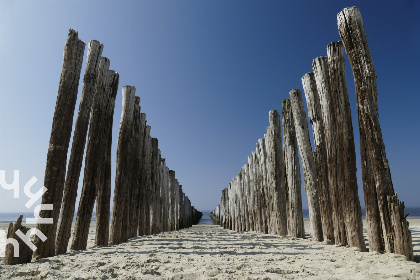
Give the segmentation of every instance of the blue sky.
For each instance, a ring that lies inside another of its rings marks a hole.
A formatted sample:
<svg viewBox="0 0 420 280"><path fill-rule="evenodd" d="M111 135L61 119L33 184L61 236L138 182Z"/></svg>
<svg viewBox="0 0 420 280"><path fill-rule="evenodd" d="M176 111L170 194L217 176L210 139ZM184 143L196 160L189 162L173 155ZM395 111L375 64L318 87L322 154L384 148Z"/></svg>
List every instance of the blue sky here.
<svg viewBox="0 0 420 280"><path fill-rule="evenodd" d="M118 128L121 111L121 89L123 85L135 85L141 100L142 111L146 113L152 136L158 138L160 148L169 168L176 171L176 176L194 205L201 210L213 209L218 203L223 189L237 173L266 131L269 110L281 110L281 101L288 97L291 89L302 88L301 77L311 70L312 60L318 56L326 56L326 44L339 39L335 17L343 8L356 5L361 11L370 48L378 77L380 121L395 189L407 206L420 207L419 182L420 152L418 145L420 134L418 107L420 100L420 71L418 65L420 61L420 1L124 1L13 1L1 0L0 6L0 170L6 170L8 181L12 180L12 170L20 170L21 199L13 199L12 192L0 189L0 212L27 212L22 186L33 176L39 178L34 190L42 186L51 127L61 69L63 49L69 27L79 31L79 37L86 43L93 38L105 44L103 54L111 60L111 69L120 73L120 89L117 96L113 132L112 155L115 162ZM357 119L353 78L347 61L347 79L352 110L358 165L359 194L363 205ZM304 209L308 206L303 191ZM115 176L115 163L112 172Z"/></svg>

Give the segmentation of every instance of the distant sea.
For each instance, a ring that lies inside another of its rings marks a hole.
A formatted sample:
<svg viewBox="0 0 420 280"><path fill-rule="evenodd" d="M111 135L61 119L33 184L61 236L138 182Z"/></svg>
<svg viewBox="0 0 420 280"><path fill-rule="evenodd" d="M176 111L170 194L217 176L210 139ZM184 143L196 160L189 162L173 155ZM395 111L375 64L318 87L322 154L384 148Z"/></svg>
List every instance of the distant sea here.
<svg viewBox="0 0 420 280"><path fill-rule="evenodd" d="M22 214L23 216L23 224L25 224L26 218L34 218L33 212L21 213L19 212L11 212L9 213L0 213L0 226L5 226L9 224L11 222L16 222L17 218ZM405 209L406 213L410 213L408 218L416 218L420 219L420 208L418 207L408 207ZM203 215L199 223L200 224L213 224L213 223L209 215L210 211L202 211ZM309 218L309 210L307 209L303 209L303 217L305 218ZM96 221L96 213L93 213L91 221L94 222ZM366 211L365 213L365 209L362 209L362 216L365 217ZM73 220L74 222L75 220L75 215Z"/></svg>

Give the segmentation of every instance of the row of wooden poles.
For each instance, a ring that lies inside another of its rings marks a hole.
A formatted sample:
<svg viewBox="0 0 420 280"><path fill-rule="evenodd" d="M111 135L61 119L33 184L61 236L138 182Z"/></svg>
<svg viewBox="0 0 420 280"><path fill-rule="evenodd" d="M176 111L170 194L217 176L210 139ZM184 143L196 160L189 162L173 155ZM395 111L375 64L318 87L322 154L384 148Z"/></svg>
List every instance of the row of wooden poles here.
<svg viewBox="0 0 420 280"><path fill-rule="evenodd" d="M328 240L332 243L356 247L365 252L366 246L363 234L362 214L357 185L355 148L350 106L345 73L344 47L350 62L354 76L356 92L363 184L368 232L369 250L374 251L401 254L413 261L413 250L411 234L404 210L404 203L400 202L394 190L378 117L376 74L368 46L361 15L357 7L343 9L337 16L338 28L342 41L330 43L327 47L327 56L314 59L312 64L313 72L306 74L301 78L307 105L309 121L312 125L315 148L312 152L306 115L304 110L302 94L299 89L290 90L290 98L283 101L282 108L283 142L282 144L280 117L278 111L269 111L269 126L264 138L258 140L257 147L239 173L222 192L221 202L211 214L214 221L226 228L239 231L253 231L304 238L301 190L301 179L298 146L300 155L304 179L304 185L308 200L311 236L318 241Z"/></svg>
<svg viewBox="0 0 420 280"><path fill-rule="evenodd" d="M83 185L73 233L71 250L86 250L93 209L96 201L96 225L95 246L103 246L125 242L130 238L139 235L155 234L160 232L177 230L188 227L199 222L202 214L193 207L175 176L175 171L169 170L158 146L158 139L151 137L150 132L151 127L146 124L146 114L140 111L140 97L135 96L135 86L124 86L122 90L122 109L117 148L115 185L111 221L110 220L112 127L116 96L118 91L119 73L109 69L110 63L108 58L102 56L103 45L95 40L89 42L85 73L78 114L75 126L70 157L66 174L67 155L72 129L73 117L77 95L85 45L79 38L76 31L70 30L64 50L63 63L47 158L44 185L47 189L42 198L42 205L53 204L53 210L41 209L39 215L41 219L52 218L53 223L38 222L36 228L46 236L46 241L36 235L34 243L37 248L33 253L33 258L38 259L66 253L70 239L80 173L84 154L85 158ZM12 244L7 244L5 261L6 265L31 261L32 251L21 254L20 258L14 258L14 249ZM20 240L15 233L20 228L26 233L28 229L21 227L21 218L9 228L8 236ZM21 241L20 249L25 250L26 245ZM86 155L84 152L87 137Z"/></svg>

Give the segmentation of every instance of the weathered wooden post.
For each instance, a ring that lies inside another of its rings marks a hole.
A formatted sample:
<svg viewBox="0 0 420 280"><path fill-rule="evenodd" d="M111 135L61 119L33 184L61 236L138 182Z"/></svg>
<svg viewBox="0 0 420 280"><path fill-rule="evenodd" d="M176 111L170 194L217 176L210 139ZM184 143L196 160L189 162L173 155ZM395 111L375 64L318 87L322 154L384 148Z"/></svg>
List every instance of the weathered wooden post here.
<svg viewBox="0 0 420 280"><path fill-rule="evenodd" d="M332 213L331 209L330 190L328 176L328 170L327 153L325 139L324 126L321 111L321 109L318 92L316 86L315 78L313 73L307 73L301 78L308 110L308 116L313 128L313 130L315 149L313 153L314 157L314 161L316 168L317 183L320 203L322 225L324 237L324 240L329 240L330 242L334 242L334 230Z"/></svg>
<svg viewBox="0 0 420 280"><path fill-rule="evenodd" d="M134 159L133 168L134 174L133 183L134 193L131 200L132 210L133 214L130 220L130 237L137 236L139 232L139 228L141 211L142 188L143 170L143 152L145 124L145 115L141 113L140 101L140 97L135 96L134 121Z"/></svg>
<svg viewBox="0 0 420 280"><path fill-rule="evenodd" d="M150 193L151 163L151 142L150 131L151 127L146 125L146 114L141 113L145 125L144 134L143 160L142 175L143 173L141 184L141 211L140 215L139 234L142 235L150 234Z"/></svg>
<svg viewBox="0 0 420 280"><path fill-rule="evenodd" d="M97 197L96 206L96 225L95 246L107 246L109 239L110 198L111 196L111 157L112 135L112 130L116 96L117 96L119 81L119 74L113 71L109 71L113 78L111 84L107 89L108 94L105 113L101 144L103 150L102 153L102 159L99 163L98 171L98 175L95 180Z"/></svg>
<svg viewBox="0 0 420 280"><path fill-rule="evenodd" d="M248 203L249 223L249 230L254 231L255 231L255 222L256 224L255 217L255 190L254 169L253 158L251 154L251 156L248 156L248 181L249 185L248 190L249 188ZM223 205L221 203L220 205L220 209L223 209Z"/></svg>
<svg viewBox="0 0 420 280"><path fill-rule="evenodd" d="M354 74L359 123L360 138L363 139L372 168L371 170L374 176L378 201L378 205L386 252L394 252L395 246L395 229L393 228L390 216L390 211L387 198L393 196L394 192L389 165L386 156L385 148L378 117L377 94L376 75L366 37L360 12L357 7L353 7L345 9L338 14L337 19L339 33L342 40ZM401 247L412 249L412 244L408 244L409 240L403 239L407 244L402 245ZM401 220L405 221L405 216L403 211L399 211ZM408 231L407 223L401 225ZM406 251L406 256L410 258L410 253Z"/></svg>
<svg viewBox="0 0 420 280"><path fill-rule="evenodd" d="M285 191L283 188L283 174L282 176L284 162L283 157L281 131L280 116L277 110L273 110L269 112L269 121L270 125L267 129L266 139L267 161L266 167L267 171L267 175L268 193L270 197L267 207L270 218L269 233L276 234L283 236L287 235L286 199Z"/></svg>
<svg viewBox="0 0 420 280"><path fill-rule="evenodd" d="M102 44L94 39L88 42L88 51L82 91L78 114L75 126L71 152L64 187L64 191L60 218L57 232L55 248L56 254L61 254L66 253L71 233L71 229L75 208L79 179L84 153L91 109L94 95L94 88L98 72L99 64L103 48Z"/></svg>
<svg viewBox="0 0 420 280"><path fill-rule="evenodd" d="M21 214L15 223L10 223L7 234L7 239L12 239L13 238L16 243L15 244L7 243L5 250L5 255L2 262L6 265L11 265L29 263L31 262L33 252L31 248L23 241L21 237L16 234L19 229L24 236L28 234L30 229L22 225L23 214L22 216Z"/></svg>
<svg viewBox="0 0 420 280"><path fill-rule="evenodd" d="M366 250L363 233L363 227L360 200L359 201L356 168L356 159L354 137L351 114L350 104L345 74L344 48L341 41L330 43L327 47L327 51L329 70L331 95L336 99L335 113L337 125L337 137L336 141L337 145L338 177L338 184L339 190L343 198L343 213L347 239L349 245L353 247L358 247L362 252Z"/></svg>
<svg viewBox="0 0 420 280"><path fill-rule="evenodd" d="M250 190L249 169L249 164L245 164L243 167L243 184L244 194L243 198L244 212L244 230L249 231L250 231L250 219L251 215L249 206L251 206L249 202L251 194Z"/></svg>
<svg viewBox="0 0 420 280"><path fill-rule="evenodd" d="M299 89L290 90L290 98L292 111L298 144L302 163L302 167L304 175L304 184L308 199L308 203L311 227L311 234L313 238L319 241L323 241L323 236L318 191L316 179L316 173L310 140L308 126L303 105L302 94Z"/></svg>
<svg viewBox="0 0 420 280"><path fill-rule="evenodd" d="M43 194L41 203L44 205L48 204L53 205L53 210L41 210L39 214L39 218L53 218L53 224L38 223L36 228L44 234L47 238L44 242L36 235L34 243L37 249L34 253L34 257L36 260L47 257L54 256L55 252L55 243L58 220L62 200L66 169L68 148L72 130L73 118L79 83L85 45L78 37L78 33L70 28L64 49L62 69L60 80L49 145L44 180L44 186L48 189Z"/></svg>
<svg viewBox="0 0 420 280"><path fill-rule="evenodd" d="M325 140L326 153L328 168L328 180L330 191L330 197L333 223L334 227L334 239L336 244L347 244L342 202L343 201L343 197L338 187L338 174L337 143L337 128L335 111L336 103L336 96L331 96L329 73L328 61L327 57L318 57L313 60L312 66L319 98L322 118L323 120Z"/></svg>
<svg viewBox="0 0 420 280"><path fill-rule="evenodd" d="M301 182L300 166L299 162L298 147L294 123L290 100L289 99L285 99L282 104L282 118L284 141L284 158L287 177L287 185L289 201L287 205L288 209L288 234L293 237L302 238L306 237L305 236L302 209Z"/></svg>
<svg viewBox="0 0 420 280"><path fill-rule="evenodd" d="M123 102L118 141L117 148L117 154L116 173L112 215L111 224L111 231L110 240L111 244L117 244L121 243L123 219L124 208L126 204L126 191L130 183L130 178L129 173L131 170L130 166L131 162L126 159L129 159L132 152L130 149L131 134L132 130L135 90L135 86L123 86Z"/></svg>
<svg viewBox="0 0 420 280"><path fill-rule="evenodd" d="M171 170L169 170L169 200L170 204L169 209L169 230L171 231L175 230L175 192L176 184L175 171Z"/></svg>
<svg viewBox="0 0 420 280"><path fill-rule="evenodd" d="M405 217L405 207L404 202L400 202L397 194L392 196L388 196L388 206L390 213L391 222L394 232L394 250L395 254L399 254L404 255L410 260L414 260L412 240L412 236L409 228L409 224Z"/></svg>
<svg viewBox="0 0 420 280"><path fill-rule="evenodd" d="M259 187L261 191L259 202L260 200L261 223L262 221L261 228L261 232L268 234L268 221L270 218L267 212L267 195L266 184L267 180L266 163L266 146L265 139L263 138L258 140L257 148L259 152L257 152L259 160L258 170L259 178Z"/></svg>
<svg viewBox="0 0 420 280"><path fill-rule="evenodd" d="M95 91L90 119L90 124L85 161L85 166L82 190L74 228L74 233L71 248L74 250L82 250L86 249L90 224L96 197L97 189L97 185L101 178L101 175L106 171L103 162L106 146L103 139L109 136L105 135L106 117L107 107L112 104L112 85L114 79L118 80L117 73L108 69L110 64L108 58L102 57L100 62L97 81L95 85Z"/></svg>
<svg viewBox="0 0 420 280"><path fill-rule="evenodd" d="M154 138L151 138L151 169L150 192L150 226L151 230L150 234L154 234L158 233L157 208L158 201L157 198L157 193L159 177L159 158L158 139Z"/></svg>

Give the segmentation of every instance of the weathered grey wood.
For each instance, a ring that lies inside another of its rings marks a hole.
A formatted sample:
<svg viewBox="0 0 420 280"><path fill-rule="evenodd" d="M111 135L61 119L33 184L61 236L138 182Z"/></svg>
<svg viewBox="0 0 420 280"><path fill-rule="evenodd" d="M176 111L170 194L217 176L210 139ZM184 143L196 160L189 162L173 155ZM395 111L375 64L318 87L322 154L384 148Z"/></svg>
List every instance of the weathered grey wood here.
<svg viewBox="0 0 420 280"><path fill-rule="evenodd" d="M53 204L53 210L41 210L39 214L40 218L52 218L54 223L50 224L38 223L36 228L45 234L47 238L44 242L38 237L36 237L34 243L37 248L34 252L34 259L39 259L55 255L55 243L58 220L62 200L66 169L67 155L73 122L73 118L79 83L85 45L78 37L78 33L74 30L70 29L64 49L62 69L60 80L49 145L44 180L44 185L48 190L42 195L42 205Z"/></svg>
<svg viewBox="0 0 420 280"><path fill-rule="evenodd" d="M122 234L126 232L126 229L123 229L124 209L126 205L126 191L130 182L129 170L131 171L130 166L131 162L127 160L130 156L132 152L130 149L130 142L132 134L133 115L135 96L135 86L123 86L122 96L123 94L122 109L117 148L117 155L116 170L115 185L113 203L113 208L111 221L110 240L110 244L118 244L122 242Z"/></svg>
<svg viewBox="0 0 420 280"><path fill-rule="evenodd" d="M270 125L267 129L266 141L267 155L267 187L270 199L267 206L269 211L268 212L270 218L269 233L273 234L277 234L281 236L287 236L286 198L285 190L283 188L283 174L282 176L284 162L283 159L282 142L281 133L280 116L277 110L273 110L269 112L269 121Z"/></svg>
<svg viewBox="0 0 420 280"><path fill-rule="evenodd" d="M301 185L301 177L297 142L293 116L290 101L289 99L285 99L282 103L282 118L284 141L284 150L285 172L287 176L288 204L287 202L288 216L288 234L293 237L304 238L305 233L304 228L302 208Z"/></svg>
<svg viewBox="0 0 420 280"><path fill-rule="evenodd" d="M139 150L138 135L140 111L140 98L135 96L134 95L132 115L131 122L127 131L126 141L127 148L126 146L127 151L126 158L124 158L125 164L125 170L123 171L126 175L124 190L125 188L125 196L121 231L120 242L124 242L133 236L134 224L137 219L135 207L137 196L137 185L139 178L136 178L139 167L139 155L138 157Z"/></svg>
<svg viewBox="0 0 420 280"><path fill-rule="evenodd" d="M313 60L312 66L319 98L322 117L323 121L325 138L325 144L327 157L328 171L328 180L330 191L330 197L333 223L334 227L334 239L336 244L347 244L346 234L343 213L342 214L343 209L342 205L343 197L338 187L338 169L337 146L336 140L337 138L337 130L335 110L336 104L336 96L331 95L329 76L328 57L318 57Z"/></svg>
<svg viewBox="0 0 420 280"><path fill-rule="evenodd" d="M358 7L353 7L345 9L338 14L337 19L339 33L342 40L353 71L355 83L356 95L359 113L359 127L363 127L358 130L366 135L360 137L364 137L367 151L372 168L371 170L375 179L379 210L386 252L394 252L394 246L393 242L395 235L391 222L387 199L388 196L392 196L394 192L389 165L386 156L385 148L378 117L377 94L376 75L368 45L361 15Z"/></svg>
<svg viewBox="0 0 420 280"><path fill-rule="evenodd" d="M95 246L107 246L109 239L109 228L111 185L111 157L112 135L112 130L116 96L118 91L119 79L119 74L111 70L109 74L114 76L110 85L107 89L107 101L103 119L104 123L102 133L100 146L102 147L102 161L101 159L97 170L98 174L95 179L97 197L96 206L96 225Z"/></svg>
<svg viewBox="0 0 420 280"><path fill-rule="evenodd" d="M132 218L130 218L130 238L138 235L139 219L140 215L141 201L141 185L143 174L142 175L143 155L144 135L145 117L142 117L140 111L140 97L135 96L134 121L134 133L133 141L134 139L133 170L133 188L134 192L131 200L132 214Z"/></svg>
<svg viewBox="0 0 420 280"><path fill-rule="evenodd" d="M27 235L30 229L22 225L23 214L22 216L21 214L15 223L10 223L7 234L7 239L12 238L17 242L19 247L18 251L20 256L15 255L15 248L13 244L9 243L6 246L5 251L5 255L2 262L6 265L14 265L19 264L30 263L32 258L33 250L15 233L19 230L25 235Z"/></svg>
<svg viewBox="0 0 420 280"><path fill-rule="evenodd" d="M150 220L151 214L151 158L152 154L151 152L152 146L150 133L151 127L146 125L145 131L144 158L144 178L142 181L142 191L143 195L142 202L143 216L142 214L143 223L142 234L144 235L151 234L151 218Z"/></svg>
<svg viewBox="0 0 420 280"><path fill-rule="evenodd" d="M304 175L304 182L305 190L307 194L311 228L311 234L313 238L319 241L323 241L323 236L321 218L319 202L317 182L316 181L316 173L310 140L308 126L303 105L302 94L299 89L290 90L290 98L292 111L298 144L302 163L302 167Z"/></svg>
<svg viewBox="0 0 420 280"><path fill-rule="evenodd" d="M394 253L407 256L408 260L414 261L412 238L411 233L409 229L409 223L406 219L404 202L400 202L397 194L392 196L388 196L387 200L390 211L391 222L394 232L394 240L392 240L394 245Z"/></svg>
<svg viewBox="0 0 420 280"><path fill-rule="evenodd" d="M171 170L169 170L169 200L170 204L169 217L169 230L171 231L175 230L175 212L176 208L175 207L175 192L176 184L175 171Z"/></svg>
<svg viewBox="0 0 420 280"><path fill-rule="evenodd" d="M336 141L337 145L338 179L338 187L343 199L343 214L346 231L347 241L350 246L357 247L362 251L366 251L366 246L364 240L361 208L358 194L358 190L356 170L356 159L354 137L351 114L350 104L345 74L344 48L341 41L330 43L327 47L327 51L329 70L331 95L336 99L335 113L337 124L337 137Z"/></svg>
<svg viewBox="0 0 420 280"><path fill-rule="evenodd" d="M71 152L65 181L63 198L61 211L56 240L56 254L61 254L66 253L71 233L71 228L74 214L79 178L84 154L90 115L94 93L95 84L98 72L99 64L103 48L102 44L94 39L88 42L88 51L81 98L74 133Z"/></svg>
<svg viewBox="0 0 420 280"><path fill-rule="evenodd" d="M334 230L331 207L330 190L328 176L327 153L326 149L324 128L319 98L314 75L312 72L305 74L302 78L302 83L303 87L308 110L308 116L313 128L313 133L315 148L313 154L316 167L316 172L319 195L321 214L323 232L324 240L329 240L330 242L334 242Z"/></svg>
<svg viewBox="0 0 420 280"><path fill-rule="evenodd" d="M108 70L110 62L107 58L102 57L100 62L97 81L95 85L95 92L92 107L92 112L90 118L90 125L86 153L84 174L82 191L74 227L74 231L71 249L76 250L82 250L86 249L91 219L95 202L97 189L96 186L99 180L102 169L101 160L104 155L105 145L104 147L103 138L108 136L104 134L105 120L107 107L110 101L112 89L111 87L114 80L115 72L111 70Z"/></svg>
<svg viewBox="0 0 420 280"><path fill-rule="evenodd" d="M369 251L384 252L384 242L382 236L382 228L379 211L375 181L370 161L367 147L366 142L366 133L364 132L364 128L359 125L360 152L361 152L362 177L364 197L366 213L366 219L368 236L369 244ZM360 110L358 110L358 119L361 119L360 114Z"/></svg>
<svg viewBox="0 0 420 280"><path fill-rule="evenodd" d="M151 185L150 192L150 230L151 228L150 234L154 234L158 233L157 208L157 193L159 177L159 169L158 167L160 159L159 158L158 139L155 138L151 138L151 174L150 187Z"/></svg>
<svg viewBox="0 0 420 280"><path fill-rule="evenodd" d="M145 235L145 199L148 199L144 196L146 195L145 188L146 188L145 183L147 178L146 169L147 152L146 151L147 147L146 138L147 140L146 129L146 114L140 112L140 126L141 140L140 138L141 143L140 159L139 157L140 164L139 173L140 171L139 180L140 178L139 185L139 195L138 202L139 200L138 213L138 235Z"/></svg>

